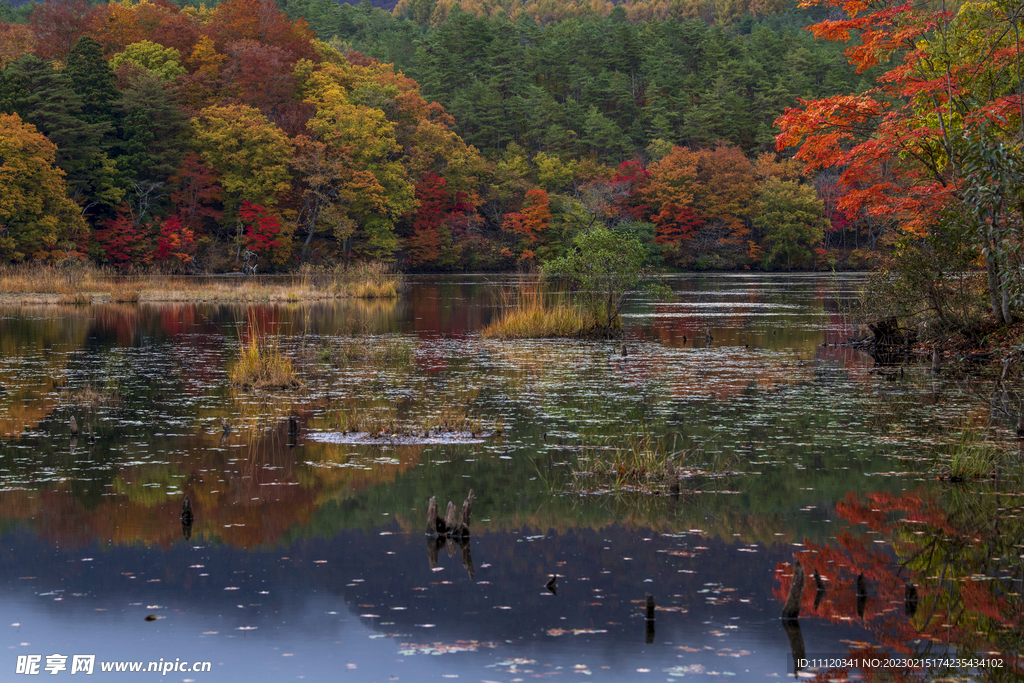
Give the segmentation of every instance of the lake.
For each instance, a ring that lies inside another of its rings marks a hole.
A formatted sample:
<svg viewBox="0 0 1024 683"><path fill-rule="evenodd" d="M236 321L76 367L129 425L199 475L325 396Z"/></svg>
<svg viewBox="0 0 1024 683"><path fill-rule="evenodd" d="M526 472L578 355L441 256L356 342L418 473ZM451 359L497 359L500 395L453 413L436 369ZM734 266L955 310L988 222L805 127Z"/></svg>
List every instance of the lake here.
<svg viewBox="0 0 1024 683"><path fill-rule="evenodd" d="M865 352L838 345L855 329L844 312L864 284L861 275L713 275L665 276L677 297L665 303L634 297L625 313L626 356L619 341L493 341L479 336L516 278L509 276L413 276L399 300L242 305L231 303L0 307L0 601L4 614L2 680L32 668L70 677L76 655L95 655L93 677L124 679L100 665L154 661L167 681L520 681L551 677L563 681L760 680L794 676L794 653L811 659L879 658L874 669L806 665L799 675L836 680L1019 680L1024 540L1017 422L1019 381L1000 384L990 371L930 373L930 361L881 367ZM652 492L572 474L580 463L647 443L689 465L677 494L658 484ZM253 392L232 387L227 377L239 349L253 335L267 335L298 367L301 388ZM471 488L475 495L468 543L438 541L426 534L427 500L460 506ZM797 558L807 574L798 627L779 620ZM973 458L998 460L965 481L951 481L949 464ZM931 659L915 670L885 657ZM185 529L180 514L187 494L195 520ZM655 600L654 620L646 619L646 596ZM208 661L210 671L182 669Z"/></svg>

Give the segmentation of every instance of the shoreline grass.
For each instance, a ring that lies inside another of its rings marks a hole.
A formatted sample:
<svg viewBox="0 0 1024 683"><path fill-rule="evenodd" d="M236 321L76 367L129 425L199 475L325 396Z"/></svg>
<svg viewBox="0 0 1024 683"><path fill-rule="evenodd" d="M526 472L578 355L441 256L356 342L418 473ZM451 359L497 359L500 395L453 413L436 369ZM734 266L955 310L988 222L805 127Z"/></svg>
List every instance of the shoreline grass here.
<svg viewBox="0 0 1024 683"><path fill-rule="evenodd" d="M0 305L20 303L86 305L90 303L187 302L210 301L272 301L291 302L343 298L396 298L403 287L402 276L389 265L372 262L359 262L346 269L339 266L332 269L304 266L295 273L276 276L174 275L157 272L122 273L115 270L86 263L61 266L26 264L0 266Z"/></svg>
<svg viewBox="0 0 1024 683"><path fill-rule="evenodd" d="M529 283L523 282L514 291L502 290L502 314L481 331L483 338L508 339L569 338L593 337L600 331L600 324L593 315L566 301L560 295L547 293L542 283L537 282Z"/></svg>

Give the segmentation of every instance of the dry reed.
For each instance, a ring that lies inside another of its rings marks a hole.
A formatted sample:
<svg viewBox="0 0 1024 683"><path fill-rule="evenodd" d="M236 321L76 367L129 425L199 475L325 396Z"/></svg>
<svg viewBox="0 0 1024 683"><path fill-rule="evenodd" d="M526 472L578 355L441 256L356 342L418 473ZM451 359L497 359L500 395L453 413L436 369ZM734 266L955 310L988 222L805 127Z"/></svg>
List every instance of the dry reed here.
<svg viewBox="0 0 1024 683"><path fill-rule="evenodd" d="M109 294L111 301L132 302L141 301L293 301L335 298L395 298L403 286L401 276L390 266L378 263L358 263L346 269L340 267L329 269L304 266L294 276L264 276L256 277L199 275L195 276L170 275L156 271L125 273L109 268L100 268L85 262L59 266L28 264L0 266L0 292L7 294L33 295L33 299L41 303L75 303L80 300L61 300L61 295L77 295L90 296ZM118 292L136 292L132 296Z"/></svg>
<svg viewBox="0 0 1024 683"><path fill-rule="evenodd" d="M242 343L238 359L229 374L232 384L244 388L293 388L301 385L297 377L292 361L281 350L278 337L261 331L254 315L250 314L248 320L248 340Z"/></svg>
<svg viewBox="0 0 1024 683"><path fill-rule="evenodd" d="M502 290L500 306L503 310L499 318L488 325L481 333L484 338L513 339L552 338L578 338L592 335L600 325L593 315L567 302L563 296L547 292L541 282L523 282L515 290Z"/></svg>

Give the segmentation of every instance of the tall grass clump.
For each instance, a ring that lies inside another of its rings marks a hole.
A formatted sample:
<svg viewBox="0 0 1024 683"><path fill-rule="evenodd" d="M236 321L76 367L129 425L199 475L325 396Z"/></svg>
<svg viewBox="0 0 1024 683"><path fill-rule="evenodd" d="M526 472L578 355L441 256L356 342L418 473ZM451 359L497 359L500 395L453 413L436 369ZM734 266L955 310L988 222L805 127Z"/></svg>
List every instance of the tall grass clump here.
<svg viewBox="0 0 1024 683"><path fill-rule="evenodd" d="M559 293L548 292L542 282L524 280L515 288L502 290L499 305L502 311L500 316L483 329L482 336L486 338L511 339L554 338L573 338L590 336L599 328L599 323L593 314L569 302Z"/></svg>
<svg viewBox="0 0 1024 683"><path fill-rule="evenodd" d="M585 444L572 469L573 481L571 488L576 491L604 491L626 489L651 493L678 490L680 477L727 475L735 458L724 458L719 454L710 453L703 447L707 442L688 449L676 449L679 436L657 437L647 433L627 437L622 443Z"/></svg>
<svg viewBox="0 0 1024 683"><path fill-rule="evenodd" d="M62 305L87 306L92 303L92 297L82 292L78 292L74 293L63 294L58 298L56 303Z"/></svg>
<svg viewBox="0 0 1024 683"><path fill-rule="evenodd" d="M247 340L242 343L238 359L230 372L230 378L233 385L244 388L292 388L300 385L298 378L291 360L281 350L278 335L268 335L260 330L254 314L250 313L248 320Z"/></svg>
<svg viewBox="0 0 1024 683"><path fill-rule="evenodd" d="M933 457L933 469L939 477L955 482L983 479L992 475L1002 462L1002 454L994 444L987 442L976 432L969 429L963 429L959 439L938 447Z"/></svg>
<svg viewBox="0 0 1024 683"><path fill-rule="evenodd" d="M112 274L87 262L70 262L58 265L43 265L36 263L28 263L9 265L0 265L0 291L15 293L46 293L57 294L78 293L84 290L102 291L109 288L107 280Z"/></svg>
<svg viewBox="0 0 1024 683"><path fill-rule="evenodd" d="M299 269L299 280L302 287L322 291L338 297L367 298L396 298L403 285L401 276L391 265L378 262L357 262L345 267L341 265L330 268L305 264Z"/></svg>
<svg viewBox="0 0 1024 683"><path fill-rule="evenodd" d="M328 346L321 350L320 359L331 362L340 367L347 367L358 361L366 361L375 366L392 366L396 367L407 366L414 360L414 349L411 343L397 336L387 335L383 337L369 337L347 338L335 346Z"/></svg>
<svg viewBox="0 0 1024 683"><path fill-rule="evenodd" d="M110 298L111 303L124 303L135 304L139 302L140 298L140 293L138 289L123 288L111 291Z"/></svg>

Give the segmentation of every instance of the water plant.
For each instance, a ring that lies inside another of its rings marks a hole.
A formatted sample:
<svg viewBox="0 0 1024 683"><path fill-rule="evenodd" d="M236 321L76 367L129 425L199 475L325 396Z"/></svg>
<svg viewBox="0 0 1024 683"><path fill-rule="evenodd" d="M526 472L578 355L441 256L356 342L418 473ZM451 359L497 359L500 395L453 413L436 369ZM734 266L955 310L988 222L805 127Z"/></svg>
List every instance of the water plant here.
<svg viewBox="0 0 1024 683"><path fill-rule="evenodd" d="M600 492L627 489L651 493L679 493L679 478L697 476L712 476L730 473L734 458L724 458L721 453L712 453L705 448L710 439L690 448L678 448L680 435L658 436L645 432L614 442L610 439L595 443L584 444L572 468L573 477L569 488L576 492Z"/></svg>
<svg viewBox="0 0 1024 683"><path fill-rule="evenodd" d="M323 347L318 352L318 358L330 361L339 366L348 366L357 361L366 361L374 365L406 365L411 362L414 356L414 350L411 343L395 335L387 335L380 337L364 336L360 337L346 338L337 344Z"/></svg>
<svg viewBox="0 0 1024 683"><path fill-rule="evenodd" d="M933 458L933 469L939 478L955 482L983 479L992 475L1002 461L1001 451L996 445L988 441L975 430L963 429L958 439L941 445L936 448Z"/></svg>
<svg viewBox="0 0 1024 683"><path fill-rule="evenodd" d="M548 338L572 338L592 336L600 327L596 315L569 301L562 293L550 291L542 281L521 279L516 288L500 290L499 304L502 314L481 331L484 338L513 339Z"/></svg>
<svg viewBox="0 0 1024 683"><path fill-rule="evenodd" d="M443 405L439 411L409 416L402 415L399 406L390 401L369 405L352 402L339 408L335 425L338 430L347 433L366 433L372 436L427 438L444 434L458 433L462 435L476 436L501 434L504 430L504 423L500 417L495 420L487 420L472 411L468 405L461 402L454 402Z"/></svg>
<svg viewBox="0 0 1024 683"><path fill-rule="evenodd" d="M247 338L241 345L238 359L230 371L230 378L233 385L245 388L290 388L300 386L292 361L282 352L278 335L269 335L260 329L254 313L249 313L246 333Z"/></svg>

